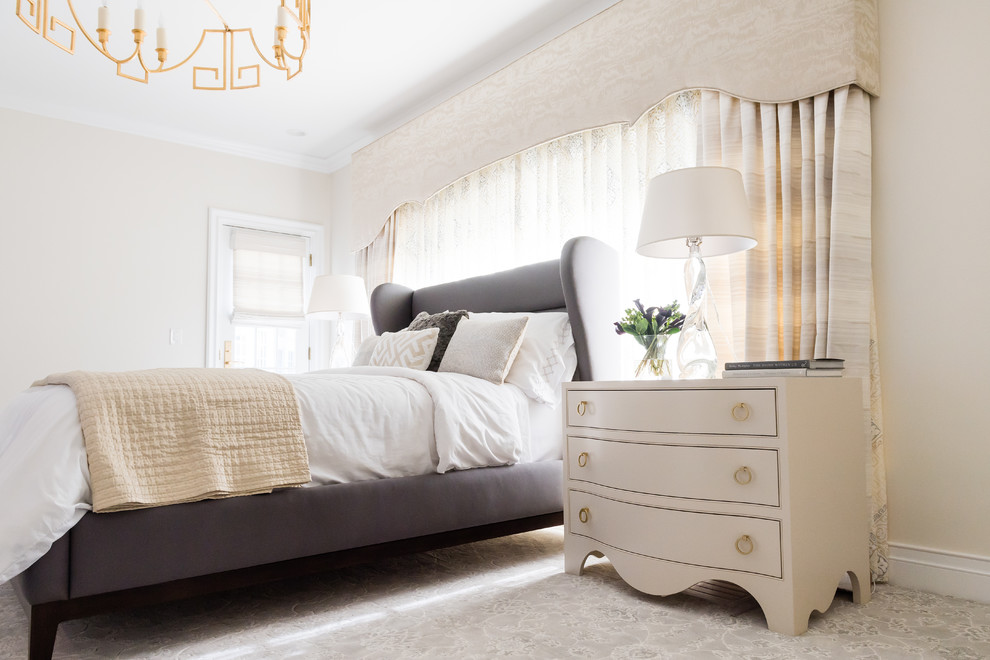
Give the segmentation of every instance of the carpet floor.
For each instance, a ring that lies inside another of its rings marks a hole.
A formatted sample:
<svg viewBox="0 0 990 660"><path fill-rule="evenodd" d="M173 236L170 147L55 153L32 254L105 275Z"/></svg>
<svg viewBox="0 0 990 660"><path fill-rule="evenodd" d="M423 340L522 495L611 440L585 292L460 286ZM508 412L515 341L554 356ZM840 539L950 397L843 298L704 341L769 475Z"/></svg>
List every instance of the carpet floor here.
<svg viewBox="0 0 990 660"><path fill-rule="evenodd" d="M854 605L848 593L839 591L827 614L813 613L808 633L795 638L768 632L762 612L744 595L699 590L667 597L648 596L626 586L606 560L591 559L582 577L562 572L562 530L556 528L339 570L329 574L147 608L62 623L56 644L55 658L188 658L217 660L239 658L733 658L933 658L990 659L990 606L880 584L868 605ZM25 658L27 647L27 618L9 584L0 586L0 658Z"/></svg>

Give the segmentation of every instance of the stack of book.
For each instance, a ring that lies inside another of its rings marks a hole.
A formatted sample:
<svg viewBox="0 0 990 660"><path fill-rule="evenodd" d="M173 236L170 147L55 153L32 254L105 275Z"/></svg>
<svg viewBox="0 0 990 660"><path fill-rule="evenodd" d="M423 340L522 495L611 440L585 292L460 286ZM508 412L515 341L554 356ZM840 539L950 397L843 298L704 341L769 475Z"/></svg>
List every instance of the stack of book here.
<svg viewBox="0 0 990 660"><path fill-rule="evenodd" d="M722 373L723 378L740 377L768 377L791 376L814 377L835 377L842 376L844 372L844 360L836 358L824 358L822 359L806 359L790 360L729 362L725 363L725 369Z"/></svg>

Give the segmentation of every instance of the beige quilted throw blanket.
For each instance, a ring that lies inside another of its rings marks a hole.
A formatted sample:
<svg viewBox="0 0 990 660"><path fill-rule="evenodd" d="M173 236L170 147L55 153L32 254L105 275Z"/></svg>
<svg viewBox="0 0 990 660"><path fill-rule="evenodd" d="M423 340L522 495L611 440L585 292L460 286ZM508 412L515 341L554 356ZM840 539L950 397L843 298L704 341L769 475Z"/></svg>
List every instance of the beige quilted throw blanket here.
<svg viewBox="0 0 990 660"><path fill-rule="evenodd" d="M294 389L282 376L251 369L157 369L127 372L73 372L52 375L34 385L63 384L70 386L75 394L89 462L94 512L109 512L208 499L269 492L277 488L298 486L310 481L308 460Z"/></svg>

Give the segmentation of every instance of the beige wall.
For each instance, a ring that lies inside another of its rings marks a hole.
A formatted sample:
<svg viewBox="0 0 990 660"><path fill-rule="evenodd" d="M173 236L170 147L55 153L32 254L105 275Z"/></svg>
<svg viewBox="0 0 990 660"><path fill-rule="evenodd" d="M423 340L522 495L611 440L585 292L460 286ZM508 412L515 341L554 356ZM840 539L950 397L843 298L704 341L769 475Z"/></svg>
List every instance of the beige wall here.
<svg viewBox="0 0 990 660"><path fill-rule="evenodd" d="M873 105L874 184L873 211L875 286L886 425L890 542L990 558L990 343L986 338L990 322L990 206L985 199L990 181L990 122L987 117L990 101L987 67L990 62L990 3L983 0L880 0L881 62L881 94Z"/></svg>
<svg viewBox="0 0 990 660"><path fill-rule="evenodd" d="M46 373L74 369L116 370L204 364L206 315L208 207L327 224L330 218L329 176L7 110L0 110L0 309L0 406ZM182 329L182 345L169 345L169 328Z"/></svg>
<svg viewBox="0 0 990 660"><path fill-rule="evenodd" d="M327 252L330 256L331 272L339 274L356 274L355 254L351 251L352 221L351 166L348 165L330 174L331 220L330 240L331 244Z"/></svg>

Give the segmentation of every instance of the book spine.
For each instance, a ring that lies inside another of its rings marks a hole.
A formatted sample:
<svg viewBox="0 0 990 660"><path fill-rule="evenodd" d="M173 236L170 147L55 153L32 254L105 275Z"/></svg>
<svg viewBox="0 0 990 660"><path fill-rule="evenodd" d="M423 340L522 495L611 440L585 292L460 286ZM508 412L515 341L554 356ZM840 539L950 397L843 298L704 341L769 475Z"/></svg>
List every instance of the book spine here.
<svg viewBox="0 0 990 660"><path fill-rule="evenodd" d="M823 369L813 370L801 368L784 368L782 369L752 369L724 370L722 373L723 378L746 378L769 377L840 377L844 375L844 369Z"/></svg>
<svg viewBox="0 0 990 660"><path fill-rule="evenodd" d="M741 362L729 362L724 365L726 370L770 369L798 369L809 368L810 364L810 360L787 360L785 361L763 361Z"/></svg>

